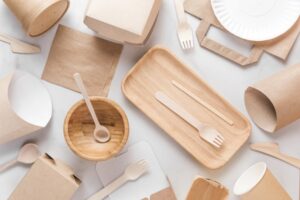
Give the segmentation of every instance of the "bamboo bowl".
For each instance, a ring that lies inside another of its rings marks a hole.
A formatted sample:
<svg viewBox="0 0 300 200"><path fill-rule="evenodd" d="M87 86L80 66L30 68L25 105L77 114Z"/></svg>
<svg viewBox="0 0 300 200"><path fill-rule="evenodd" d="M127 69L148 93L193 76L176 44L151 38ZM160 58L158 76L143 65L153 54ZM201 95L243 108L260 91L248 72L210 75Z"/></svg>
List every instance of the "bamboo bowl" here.
<svg viewBox="0 0 300 200"><path fill-rule="evenodd" d="M110 131L111 135L111 139L106 143L100 143L95 140L93 133L95 126L91 116L84 101L82 99L74 105L69 111L65 119L64 126L64 136L67 143L73 152L82 158L89 160L97 161L104 160L108 159L114 156L120 152L126 143L128 138L129 132L129 126L127 117L125 113L119 105L112 101L106 98L100 97L90 97L92 103L95 110L97 116L101 124L105 126Z"/></svg>

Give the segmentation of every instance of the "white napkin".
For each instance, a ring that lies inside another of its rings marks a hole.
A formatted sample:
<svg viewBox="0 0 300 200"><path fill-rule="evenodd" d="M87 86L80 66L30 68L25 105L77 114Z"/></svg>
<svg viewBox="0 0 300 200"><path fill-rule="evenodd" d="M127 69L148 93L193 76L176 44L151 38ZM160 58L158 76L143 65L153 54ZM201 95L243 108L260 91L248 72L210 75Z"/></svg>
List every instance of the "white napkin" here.
<svg viewBox="0 0 300 200"><path fill-rule="evenodd" d="M129 182L124 185L110 195L108 199L115 200L140 200L146 197L150 197L150 195L157 192L170 186L168 181L164 173L160 167L158 162L149 144L145 142L140 142L129 147L128 150L123 153L119 156L110 160L96 163L96 169L101 181L104 185L108 185L112 181L121 175L122 175L127 166L138 161L143 159L147 161L149 165L149 169L147 173L134 182Z"/></svg>

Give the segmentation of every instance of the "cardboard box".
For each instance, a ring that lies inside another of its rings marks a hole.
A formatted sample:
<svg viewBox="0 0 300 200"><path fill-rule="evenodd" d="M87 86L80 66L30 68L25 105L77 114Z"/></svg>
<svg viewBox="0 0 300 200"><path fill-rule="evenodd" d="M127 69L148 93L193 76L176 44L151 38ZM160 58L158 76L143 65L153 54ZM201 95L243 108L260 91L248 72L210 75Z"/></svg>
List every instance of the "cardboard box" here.
<svg viewBox="0 0 300 200"><path fill-rule="evenodd" d="M72 170L66 165L62 162L54 159L47 154L42 156L34 163L29 171L21 181L16 188L9 198L9 200L69 200L80 185L81 181L74 175Z"/></svg>
<svg viewBox="0 0 300 200"><path fill-rule="evenodd" d="M120 43L143 44L148 37L151 31L157 17L161 1L162 0L108 0L90 0L88 5L86 11L84 22L88 27L96 32L100 37L116 42Z"/></svg>

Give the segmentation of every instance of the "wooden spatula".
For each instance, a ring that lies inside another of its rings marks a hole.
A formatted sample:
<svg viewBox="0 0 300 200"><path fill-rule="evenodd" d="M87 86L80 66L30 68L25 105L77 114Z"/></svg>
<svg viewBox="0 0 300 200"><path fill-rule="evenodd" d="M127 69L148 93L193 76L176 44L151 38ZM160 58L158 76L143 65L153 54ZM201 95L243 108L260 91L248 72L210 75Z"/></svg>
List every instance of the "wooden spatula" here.
<svg viewBox="0 0 300 200"><path fill-rule="evenodd" d="M0 35L0 41L1 41L5 42L9 44L13 53L27 54L31 54L38 53L40 52L40 48L36 46L23 42L10 36L5 35L1 34Z"/></svg>
<svg viewBox="0 0 300 200"><path fill-rule="evenodd" d="M267 142L265 143L261 143L251 144L250 148L255 151L257 151L266 154L283 161L300 169L300 159L295 158L287 155L280 152L280 148L278 144L277 143Z"/></svg>

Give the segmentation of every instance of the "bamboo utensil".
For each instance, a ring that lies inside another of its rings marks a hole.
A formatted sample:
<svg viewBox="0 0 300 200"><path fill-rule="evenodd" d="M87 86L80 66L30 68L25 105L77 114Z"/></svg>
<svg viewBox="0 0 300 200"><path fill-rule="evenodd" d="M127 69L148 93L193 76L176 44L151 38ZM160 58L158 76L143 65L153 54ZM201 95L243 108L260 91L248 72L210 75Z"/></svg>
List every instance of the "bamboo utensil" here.
<svg viewBox="0 0 300 200"><path fill-rule="evenodd" d="M251 144L250 147L252 150L263 153L278 159L283 161L300 169L300 159L295 158L285 154L281 153L280 149L279 144L270 142L267 142L263 143L259 143Z"/></svg>
<svg viewBox="0 0 300 200"><path fill-rule="evenodd" d="M40 48L37 46L26 43L10 36L2 34L0 34L0 41L2 41L9 44L11 48L11 51L14 53L26 54L30 54L39 53L40 52Z"/></svg>
<svg viewBox="0 0 300 200"><path fill-rule="evenodd" d="M41 153L40 152L37 145L32 143L27 143L29 144L26 144L21 148L17 157L17 158L14 159L0 166L0 172L2 172L9 168L18 163L27 164L31 164L35 162L37 160Z"/></svg>
<svg viewBox="0 0 300 200"><path fill-rule="evenodd" d="M110 140L110 133L108 129L104 126L101 125L98 119L94 109L89 98L86 90L80 75L79 73L75 73L74 76L74 78L78 87L79 88L87 106L90 113L95 124L94 135L95 138L98 142L103 143L104 143Z"/></svg>
<svg viewBox="0 0 300 200"><path fill-rule="evenodd" d="M88 199L89 200L98 200L103 199L117 189L127 182L130 181L134 181L136 180L146 173L148 169L148 165L147 161L143 160L140 160L139 162L132 164L128 166L123 174L124 175L122 175L110 184L98 192Z"/></svg>
<svg viewBox="0 0 300 200"><path fill-rule="evenodd" d="M193 33L191 28L187 21L184 11L183 2L183 0L174 0L177 16L178 20L177 33L180 44L182 48L183 49L185 50L193 48L194 44L193 39Z"/></svg>
<svg viewBox="0 0 300 200"><path fill-rule="evenodd" d="M155 98L161 103L175 113L191 125L198 130L200 137L215 147L220 148L224 142L224 138L221 133L220 133L214 128L207 125L205 125L201 123L193 116L171 99L163 93L159 91L155 93Z"/></svg>
<svg viewBox="0 0 300 200"><path fill-rule="evenodd" d="M222 167L233 157L245 143L251 134L251 125L246 117L235 108L206 82L193 70L179 59L168 49L161 46L157 46L150 49L130 70L123 80L122 85L122 90L127 99L139 109L164 131L169 136L199 162L208 168L215 169ZM157 91L164 91L170 98L174 99L200 121L215 127L220 132L226 140L220 150L216 149L208 143L199 137L198 131L176 115L168 110L161 107L161 103L156 100L154 96ZM234 126L229 126L221 121L215 115L199 105L197 102L187 98L171 84L171 80L176 80L185 85L192 85L198 90L192 90L196 95L208 101L212 106L221 110L224 115L229 116L234 122Z"/></svg>
<svg viewBox="0 0 300 200"><path fill-rule="evenodd" d="M182 85L174 80L172 80L172 84L177 88L189 96L197 102L215 114L220 118L230 125L232 126L234 123L234 122L223 114L213 107L211 105L200 98L198 97L189 90L187 89Z"/></svg>
<svg viewBox="0 0 300 200"><path fill-rule="evenodd" d="M95 96L91 96L90 99L97 116L97 117L105 127L109 130L111 137L109 141L105 143L100 143L96 141L94 135L95 125L93 120L88 109L84 100L80 100L72 106L67 115L64 122L64 136L67 143L71 150L77 155L84 159L95 161L101 161L106 160L115 156L122 150L126 143L128 139L129 135L129 126L128 119L124 111L118 104L111 100L103 97Z"/></svg>

